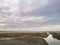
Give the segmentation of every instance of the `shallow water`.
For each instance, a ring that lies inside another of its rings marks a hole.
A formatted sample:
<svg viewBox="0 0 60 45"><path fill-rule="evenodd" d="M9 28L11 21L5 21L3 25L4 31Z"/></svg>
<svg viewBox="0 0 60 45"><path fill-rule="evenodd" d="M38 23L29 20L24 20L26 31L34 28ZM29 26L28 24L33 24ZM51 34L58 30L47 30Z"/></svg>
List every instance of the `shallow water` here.
<svg viewBox="0 0 60 45"><path fill-rule="evenodd" d="M54 39L51 34L46 38L44 38L47 42L49 45L60 45L60 40L55 39L57 38Z"/></svg>

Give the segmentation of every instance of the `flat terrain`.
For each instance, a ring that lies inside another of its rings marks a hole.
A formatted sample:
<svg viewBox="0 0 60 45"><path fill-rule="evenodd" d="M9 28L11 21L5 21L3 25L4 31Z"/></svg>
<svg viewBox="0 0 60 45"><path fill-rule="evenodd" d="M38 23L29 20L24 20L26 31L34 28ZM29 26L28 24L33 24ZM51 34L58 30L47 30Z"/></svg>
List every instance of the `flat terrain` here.
<svg viewBox="0 0 60 45"><path fill-rule="evenodd" d="M33 39L21 40L0 40L0 45L48 45L48 44L44 39L40 38L41 39Z"/></svg>
<svg viewBox="0 0 60 45"><path fill-rule="evenodd" d="M40 33L34 32L26 32L28 33L24 32L26 33L18 32L0 32L0 45L48 45L48 44L44 38L47 38L49 35L50 33L52 36L52 37L57 39L60 40L60 31L59 33L57 32L49 32L51 33L43 32L38 32Z"/></svg>

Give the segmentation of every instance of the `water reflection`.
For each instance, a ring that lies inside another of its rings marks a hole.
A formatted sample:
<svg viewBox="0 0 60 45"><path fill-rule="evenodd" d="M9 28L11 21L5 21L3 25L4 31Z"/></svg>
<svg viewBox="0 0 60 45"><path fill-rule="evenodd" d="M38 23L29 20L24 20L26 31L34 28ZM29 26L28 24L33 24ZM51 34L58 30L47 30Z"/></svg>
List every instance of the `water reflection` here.
<svg viewBox="0 0 60 45"><path fill-rule="evenodd" d="M56 40L59 39L60 39L59 35L60 37L60 33L50 33L48 37L46 38L44 38L47 42L49 45L60 45L60 40Z"/></svg>

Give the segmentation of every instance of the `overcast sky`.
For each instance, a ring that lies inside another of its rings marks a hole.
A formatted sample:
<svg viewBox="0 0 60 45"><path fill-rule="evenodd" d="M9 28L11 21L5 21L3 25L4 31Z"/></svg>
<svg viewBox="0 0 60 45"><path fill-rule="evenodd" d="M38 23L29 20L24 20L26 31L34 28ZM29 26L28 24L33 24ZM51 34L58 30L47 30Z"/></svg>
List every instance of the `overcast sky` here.
<svg viewBox="0 0 60 45"><path fill-rule="evenodd" d="M60 0L0 0L0 28L1 30L0 31L59 31L60 29Z"/></svg>

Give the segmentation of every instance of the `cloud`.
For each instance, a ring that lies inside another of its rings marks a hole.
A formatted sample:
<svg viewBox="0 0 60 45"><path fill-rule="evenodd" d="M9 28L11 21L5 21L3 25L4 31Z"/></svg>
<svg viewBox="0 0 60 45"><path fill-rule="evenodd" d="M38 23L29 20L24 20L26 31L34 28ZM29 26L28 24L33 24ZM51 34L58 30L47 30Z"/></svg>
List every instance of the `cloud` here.
<svg viewBox="0 0 60 45"><path fill-rule="evenodd" d="M6 26L6 24L1 23L0 26Z"/></svg>
<svg viewBox="0 0 60 45"><path fill-rule="evenodd" d="M30 21L28 22L33 21L38 21L42 19L44 17L38 17L34 16L36 17L32 16L28 16L24 17L20 20L23 21Z"/></svg>
<svg viewBox="0 0 60 45"><path fill-rule="evenodd" d="M60 29L60 25L44 25L46 26L35 27L25 28L19 28L18 31L20 29L20 31L38 31L36 32L43 31L59 31Z"/></svg>
<svg viewBox="0 0 60 45"><path fill-rule="evenodd" d="M58 24L60 25L60 4L59 6L60 2L59 0L55 1L57 0L1 0L0 3L0 22L1 26L4 25L3 28L4 26L10 29L11 27L11 30L14 28L18 29L16 28L20 27L21 28L30 30L30 26L32 31L33 30L34 30L35 26L37 28L35 30L40 29L45 30L55 30L53 29L54 27L55 25L56 29L55 27L56 30L59 29ZM48 25L50 26L45 26ZM52 26L53 28L51 28ZM1 25L1 23L2 23L2 24ZM57 26L57 27L56 28L56 26ZM49 29L49 27L50 27L50 28ZM45 28L46 28L47 29L45 29Z"/></svg>
<svg viewBox="0 0 60 45"><path fill-rule="evenodd" d="M24 27L26 28L20 27L13 28L9 27L7 28L5 27L1 28L0 26L1 30L2 31L24 31L22 32L27 31L37 31L35 32L44 31L59 31L60 29L60 25L44 25L46 26L42 26L30 27Z"/></svg>

